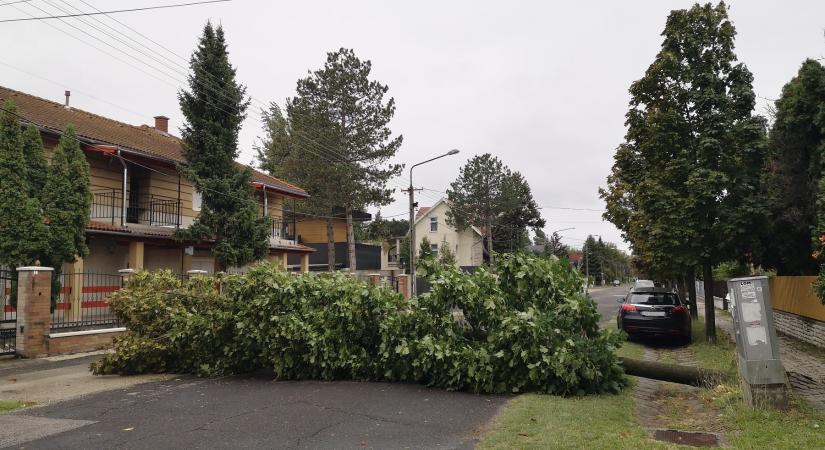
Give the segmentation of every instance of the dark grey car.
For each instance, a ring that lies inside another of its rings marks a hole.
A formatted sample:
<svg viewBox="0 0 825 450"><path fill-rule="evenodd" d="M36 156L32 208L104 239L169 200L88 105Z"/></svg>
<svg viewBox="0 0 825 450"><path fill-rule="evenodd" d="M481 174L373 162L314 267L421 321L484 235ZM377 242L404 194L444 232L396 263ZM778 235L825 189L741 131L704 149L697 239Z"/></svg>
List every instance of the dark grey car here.
<svg viewBox="0 0 825 450"><path fill-rule="evenodd" d="M688 344L691 340L691 320L689 312L676 293L664 288L651 287L649 288L634 288L624 298L619 300L622 304L618 312L617 321L618 328L624 331L630 336L670 336L677 337L683 342Z"/></svg>

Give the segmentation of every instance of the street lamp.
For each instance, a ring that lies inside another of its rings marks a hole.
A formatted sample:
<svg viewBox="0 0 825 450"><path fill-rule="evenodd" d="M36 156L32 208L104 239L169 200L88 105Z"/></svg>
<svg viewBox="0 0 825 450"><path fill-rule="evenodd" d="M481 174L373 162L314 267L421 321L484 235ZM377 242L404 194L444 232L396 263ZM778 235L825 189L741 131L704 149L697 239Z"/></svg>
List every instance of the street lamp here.
<svg viewBox="0 0 825 450"><path fill-rule="evenodd" d="M410 183L408 193L409 191L409 224L410 228L409 232L410 236L409 248L411 294L416 295L417 287L415 271L415 242L414 211L415 207L413 181L413 169L416 167L443 157L454 155L459 153L459 149L452 149L446 153L415 164L410 167Z"/></svg>
<svg viewBox="0 0 825 450"><path fill-rule="evenodd" d="M555 234L564 231L574 230L576 228L574 227L569 227L571 228L566 228L553 231L551 234Z"/></svg>

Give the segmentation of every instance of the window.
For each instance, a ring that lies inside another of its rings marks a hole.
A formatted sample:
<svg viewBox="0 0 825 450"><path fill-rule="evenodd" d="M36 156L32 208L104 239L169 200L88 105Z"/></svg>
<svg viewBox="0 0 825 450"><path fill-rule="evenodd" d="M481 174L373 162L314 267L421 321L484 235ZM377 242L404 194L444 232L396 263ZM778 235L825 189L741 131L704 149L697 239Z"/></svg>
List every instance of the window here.
<svg viewBox="0 0 825 450"><path fill-rule="evenodd" d="M437 232L438 228L438 218L436 217L431 217L430 220L430 232Z"/></svg>
<svg viewBox="0 0 825 450"><path fill-rule="evenodd" d="M438 255L438 244L431 244L431 249L433 254L437 259Z"/></svg>
<svg viewBox="0 0 825 450"><path fill-rule="evenodd" d="M193 188L192 197L192 210L197 212L201 211L202 201L202 196L200 192L196 189Z"/></svg>
<svg viewBox="0 0 825 450"><path fill-rule="evenodd" d="M644 292L640 293L633 293L630 295L630 299L628 303L640 305L660 306L678 306L680 303L677 296L671 293L647 293Z"/></svg>

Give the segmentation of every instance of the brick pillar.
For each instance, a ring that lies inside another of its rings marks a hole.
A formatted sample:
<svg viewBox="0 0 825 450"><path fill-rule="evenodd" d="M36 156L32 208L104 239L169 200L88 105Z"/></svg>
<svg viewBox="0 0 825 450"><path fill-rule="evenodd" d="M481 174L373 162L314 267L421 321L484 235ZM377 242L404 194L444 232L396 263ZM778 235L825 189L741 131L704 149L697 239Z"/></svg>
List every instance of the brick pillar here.
<svg viewBox="0 0 825 450"><path fill-rule="evenodd" d="M301 255L301 273L308 273L309 271L309 253L305 253Z"/></svg>
<svg viewBox="0 0 825 450"><path fill-rule="evenodd" d="M137 270L130 268L126 268L128 269L123 269L117 270L121 277L121 287L127 287L131 281L133 277Z"/></svg>
<svg viewBox="0 0 825 450"><path fill-rule="evenodd" d="M398 276L398 291L403 295L405 299L410 299L409 279L409 275L403 274Z"/></svg>
<svg viewBox="0 0 825 450"><path fill-rule="evenodd" d="M380 274L370 274L368 275L369 279L369 282L371 286L378 286L380 283Z"/></svg>
<svg viewBox="0 0 825 450"><path fill-rule="evenodd" d="M49 333L50 323L51 284L52 280L53 268L47 267L30 266L17 268L18 280L16 353L23 357L31 358L46 354L48 350L46 338Z"/></svg>

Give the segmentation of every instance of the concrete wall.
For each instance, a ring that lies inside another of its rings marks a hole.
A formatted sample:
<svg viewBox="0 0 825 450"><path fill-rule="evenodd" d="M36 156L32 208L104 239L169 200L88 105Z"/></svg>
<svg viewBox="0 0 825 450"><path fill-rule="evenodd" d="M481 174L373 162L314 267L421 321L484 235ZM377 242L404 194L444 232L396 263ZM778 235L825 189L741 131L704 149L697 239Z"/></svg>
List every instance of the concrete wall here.
<svg viewBox="0 0 825 450"><path fill-rule="evenodd" d="M183 249L179 248L165 248L146 245L145 249L144 260L144 269L149 270L155 270L168 269L177 273L182 273L182 265Z"/></svg>
<svg viewBox="0 0 825 450"><path fill-rule="evenodd" d="M102 273L109 273L116 274L118 270L127 267L129 249L127 244L123 243L119 243L113 239L97 237L89 237L88 242L90 253L84 261L83 268L84 272Z"/></svg>

